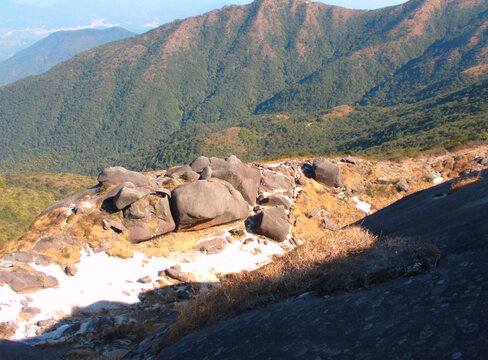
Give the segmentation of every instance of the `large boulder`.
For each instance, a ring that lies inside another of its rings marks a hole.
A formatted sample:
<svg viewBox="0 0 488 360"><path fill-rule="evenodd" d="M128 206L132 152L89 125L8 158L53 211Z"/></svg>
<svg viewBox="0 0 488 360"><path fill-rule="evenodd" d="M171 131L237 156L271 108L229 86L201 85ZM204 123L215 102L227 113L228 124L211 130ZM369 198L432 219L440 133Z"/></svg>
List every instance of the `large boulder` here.
<svg viewBox="0 0 488 360"><path fill-rule="evenodd" d="M286 191L286 192L291 191L293 186L293 182L292 178L281 173L275 172L276 171L265 170L262 175L260 183L260 193L268 192L272 192L277 190Z"/></svg>
<svg viewBox="0 0 488 360"><path fill-rule="evenodd" d="M47 276L43 273L32 269L30 270L23 268L10 268L6 269L0 269L0 286L7 284L14 291L21 294L34 292L40 290L40 289L57 287L58 283L57 279L51 276Z"/></svg>
<svg viewBox="0 0 488 360"><path fill-rule="evenodd" d="M65 233L53 233L53 234L46 236L40 238L36 243L33 248L33 250L38 250L36 251L52 249L58 250L62 250L71 245L75 245L79 246L78 242L71 239L69 235Z"/></svg>
<svg viewBox="0 0 488 360"><path fill-rule="evenodd" d="M7 262L30 263L34 263L37 265L46 266L50 264L50 260L48 256L40 254L33 253L27 252L13 252L15 253L8 254L4 256L0 259Z"/></svg>
<svg viewBox="0 0 488 360"><path fill-rule="evenodd" d="M324 158L318 158L313 160L313 176L315 180L319 182L328 186L339 187L343 187L343 180L340 168L339 166Z"/></svg>
<svg viewBox="0 0 488 360"><path fill-rule="evenodd" d="M210 157L210 167L212 170L212 178L216 178L224 180L232 185L235 189L241 193L245 201L252 206L256 205L256 201L261 177L259 169L251 168L242 163L236 156L231 156L224 160L218 158Z"/></svg>
<svg viewBox="0 0 488 360"><path fill-rule="evenodd" d="M136 172L128 170L122 167L118 166L119 167L113 167L105 168L102 172L98 177L98 181L103 185L109 184L112 185L116 185L125 182L130 182L139 187L150 187L150 180L141 173Z"/></svg>
<svg viewBox="0 0 488 360"><path fill-rule="evenodd" d="M225 181L216 179L209 179L182 185L173 190L171 201L171 208L178 230L194 230L207 228L218 225L246 218L249 212L249 206L242 196L232 185Z"/></svg>
<svg viewBox="0 0 488 360"><path fill-rule="evenodd" d="M117 209L121 210L149 194L150 192L148 189L140 187L133 188L129 187L123 187L117 194L114 198L114 204Z"/></svg>
<svg viewBox="0 0 488 360"><path fill-rule="evenodd" d="M210 161L207 157L203 156L199 156L198 158L193 161L190 165L191 169L196 172L201 172L202 170L210 165Z"/></svg>
<svg viewBox="0 0 488 360"><path fill-rule="evenodd" d="M175 229L175 223L170 210L169 199L167 196L161 197L161 193L147 196L133 203L124 210L124 221L129 233L129 238L131 242L136 243L149 240L155 237L171 232Z"/></svg>
<svg viewBox="0 0 488 360"><path fill-rule="evenodd" d="M177 178L181 176L185 173L192 172L194 172L190 166L188 165L182 165L184 166L180 166L172 168L167 171L166 176L170 177Z"/></svg>
<svg viewBox="0 0 488 360"><path fill-rule="evenodd" d="M288 234L290 229L290 224L284 209L282 205L274 207L265 209L257 215L256 214L257 220L256 232L272 239L281 242L286 240Z"/></svg>

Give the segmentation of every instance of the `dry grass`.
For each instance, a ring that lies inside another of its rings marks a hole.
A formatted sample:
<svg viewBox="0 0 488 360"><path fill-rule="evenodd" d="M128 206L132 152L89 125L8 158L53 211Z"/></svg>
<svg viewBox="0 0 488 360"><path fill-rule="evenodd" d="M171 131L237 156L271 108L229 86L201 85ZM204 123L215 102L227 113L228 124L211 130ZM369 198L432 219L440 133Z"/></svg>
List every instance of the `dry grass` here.
<svg viewBox="0 0 488 360"><path fill-rule="evenodd" d="M439 251L435 246L421 245L412 245L400 240L381 240L359 227L349 227L337 232L323 232L322 236L308 242L260 269L250 272L245 272L224 277L219 287L188 302L178 305L177 309L180 313L178 319L168 332L163 346L170 344L191 332L246 311L285 299L312 290L322 295L368 287L374 284L403 275L409 274L409 267L419 270L435 265L439 257Z"/></svg>
<svg viewBox="0 0 488 360"><path fill-rule="evenodd" d="M457 181L453 181L450 186L450 191L449 189L448 195L474 184L482 180L481 172L477 172L479 173L475 176L466 177L458 179Z"/></svg>

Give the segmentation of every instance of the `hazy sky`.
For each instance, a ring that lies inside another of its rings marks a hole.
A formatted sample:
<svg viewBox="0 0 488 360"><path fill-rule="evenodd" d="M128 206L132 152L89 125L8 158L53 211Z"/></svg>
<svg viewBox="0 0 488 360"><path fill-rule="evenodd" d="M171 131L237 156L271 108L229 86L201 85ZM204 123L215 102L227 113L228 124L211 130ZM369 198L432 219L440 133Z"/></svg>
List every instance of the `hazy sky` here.
<svg viewBox="0 0 488 360"><path fill-rule="evenodd" d="M347 8L360 9L374 9L403 3L406 0L321 0L321 2L332 5L342 6ZM32 5L43 6L50 5L67 1L68 0L9 0L13 2L27 4ZM234 1L232 0L228 0L229 4L240 4L253 2L250 0L238 0ZM212 3L212 0L195 0L195 4L201 5L207 3ZM159 0L162 1L179 1L177 0ZM111 1L117 1L115 0L102 0L106 2ZM136 2L140 2L144 3L146 1L133 1Z"/></svg>

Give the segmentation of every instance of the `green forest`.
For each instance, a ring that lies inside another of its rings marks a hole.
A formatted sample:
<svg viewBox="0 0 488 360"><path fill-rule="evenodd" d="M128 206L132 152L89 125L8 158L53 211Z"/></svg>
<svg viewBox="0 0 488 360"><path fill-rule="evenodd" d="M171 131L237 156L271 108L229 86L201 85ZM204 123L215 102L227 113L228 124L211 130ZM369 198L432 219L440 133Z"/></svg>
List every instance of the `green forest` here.
<svg viewBox="0 0 488 360"><path fill-rule="evenodd" d="M300 0L273 1L258 0L249 5L226 8L186 20L178 20L147 33L105 45L81 54L43 74L0 87L0 170L66 172L94 175L106 166L121 165L137 170L159 168L190 161L200 154L225 156L233 153L248 161L288 153L327 153L349 151L368 153L400 151L438 146L454 146L473 139L486 139L488 66L484 55L488 46L485 24L488 19L488 2L477 0L466 6L463 0L451 0L431 11L427 1L416 0L397 6L371 11L357 11Z"/></svg>

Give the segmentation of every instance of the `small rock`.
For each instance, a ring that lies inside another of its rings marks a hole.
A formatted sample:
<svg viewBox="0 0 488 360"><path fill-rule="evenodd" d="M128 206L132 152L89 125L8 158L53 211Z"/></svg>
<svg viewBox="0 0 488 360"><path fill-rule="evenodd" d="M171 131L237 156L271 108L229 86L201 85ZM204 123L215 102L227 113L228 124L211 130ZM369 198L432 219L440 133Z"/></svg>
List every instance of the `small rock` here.
<svg viewBox="0 0 488 360"><path fill-rule="evenodd" d="M302 176L296 181L297 183L297 184L302 186L306 185L307 181L306 177Z"/></svg>
<svg viewBox="0 0 488 360"><path fill-rule="evenodd" d="M37 308L32 308L28 307L23 309L22 310L19 314L19 318L23 320L24 321L28 321L35 317L37 315L41 313L41 310Z"/></svg>
<svg viewBox="0 0 488 360"><path fill-rule="evenodd" d="M334 231L336 231L340 229L340 226L334 222L328 219L324 219L320 225L319 226L320 229L326 229Z"/></svg>
<svg viewBox="0 0 488 360"><path fill-rule="evenodd" d="M194 278L192 274L182 272L180 267L179 265L175 265L175 266L169 268L164 271L165 274L169 277L182 282L189 282L194 281Z"/></svg>
<svg viewBox="0 0 488 360"><path fill-rule="evenodd" d="M408 192L409 190L409 186L406 182L402 181L400 181L396 183L396 188L398 192Z"/></svg>
<svg viewBox="0 0 488 360"><path fill-rule="evenodd" d="M329 216L331 214L324 209L315 209L313 210L307 214L307 217L310 219L316 219L325 218Z"/></svg>
<svg viewBox="0 0 488 360"><path fill-rule="evenodd" d="M56 324L57 322L56 320L52 319L47 319L45 320L40 320L36 322L36 325L41 328L47 328L52 326Z"/></svg>
<svg viewBox="0 0 488 360"><path fill-rule="evenodd" d="M146 277L139 278L137 281L137 282L145 284L151 283L152 281L151 277L149 276L144 276Z"/></svg>
<svg viewBox="0 0 488 360"><path fill-rule="evenodd" d="M76 275L78 270L75 265L69 265L65 267L64 271L66 275L70 276L74 276Z"/></svg>
<svg viewBox="0 0 488 360"><path fill-rule="evenodd" d="M300 216L299 216L295 219L294 226L296 227L300 226L301 222L302 224L303 218Z"/></svg>
<svg viewBox="0 0 488 360"><path fill-rule="evenodd" d="M123 224L121 220L117 219L105 219L102 221L102 225L105 231L106 230L112 229L114 230L118 233L122 233L122 232L126 231L126 227Z"/></svg>

